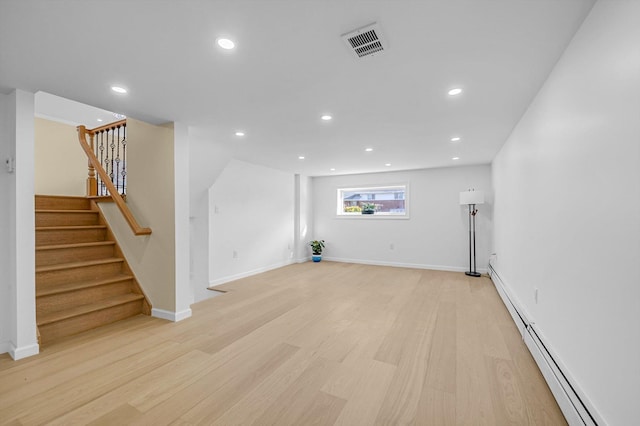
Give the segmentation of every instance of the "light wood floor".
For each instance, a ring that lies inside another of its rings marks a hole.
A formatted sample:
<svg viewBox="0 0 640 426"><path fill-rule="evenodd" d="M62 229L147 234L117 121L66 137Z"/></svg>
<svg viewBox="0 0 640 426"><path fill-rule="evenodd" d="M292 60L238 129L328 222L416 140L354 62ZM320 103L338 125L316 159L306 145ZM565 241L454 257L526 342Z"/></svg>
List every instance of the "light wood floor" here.
<svg viewBox="0 0 640 426"><path fill-rule="evenodd" d="M141 315L43 348L41 355L15 362L6 355L0 355L0 424L183 425L190 424L257 425L405 425L484 424L488 425L565 424L565 420L489 279L469 277L456 273L322 262L290 266L219 287L229 293L193 306L193 317L175 324Z"/></svg>

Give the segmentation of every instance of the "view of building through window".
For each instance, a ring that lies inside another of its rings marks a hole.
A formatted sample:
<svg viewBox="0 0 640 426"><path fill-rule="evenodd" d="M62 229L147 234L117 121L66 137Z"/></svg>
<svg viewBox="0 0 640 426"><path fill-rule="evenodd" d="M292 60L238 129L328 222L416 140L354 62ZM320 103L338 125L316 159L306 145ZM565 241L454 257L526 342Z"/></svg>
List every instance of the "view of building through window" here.
<svg viewBox="0 0 640 426"><path fill-rule="evenodd" d="M338 189L338 215L358 215L365 214L388 215L406 215L406 185L398 186L358 188Z"/></svg>

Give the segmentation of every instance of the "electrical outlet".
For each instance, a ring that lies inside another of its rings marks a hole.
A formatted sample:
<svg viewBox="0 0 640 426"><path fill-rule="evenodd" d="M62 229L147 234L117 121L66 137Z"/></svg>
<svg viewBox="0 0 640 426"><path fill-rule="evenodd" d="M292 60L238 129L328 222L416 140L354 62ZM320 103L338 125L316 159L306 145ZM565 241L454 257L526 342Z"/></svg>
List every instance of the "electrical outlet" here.
<svg viewBox="0 0 640 426"><path fill-rule="evenodd" d="M238 252L235 250L234 249L232 255L233 259L238 259Z"/></svg>
<svg viewBox="0 0 640 426"><path fill-rule="evenodd" d="M395 245L392 243L390 243L389 248L390 250L394 250L395 249Z"/></svg>
<svg viewBox="0 0 640 426"><path fill-rule="evenodd" d="M214 207L214 214L219 214L219 208L216 204Z"/></svg>

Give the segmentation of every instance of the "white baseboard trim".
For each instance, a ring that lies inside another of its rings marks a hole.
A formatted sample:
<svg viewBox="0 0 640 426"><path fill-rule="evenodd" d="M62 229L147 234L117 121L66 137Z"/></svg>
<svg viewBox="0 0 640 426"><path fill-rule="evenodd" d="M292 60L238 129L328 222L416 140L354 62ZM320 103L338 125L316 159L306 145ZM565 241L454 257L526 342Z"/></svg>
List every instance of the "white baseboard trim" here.
<svg viewBox="0 0 640 426"><path fill-rule="evenodd" d="M510 313L514 322L520 331L526 345L537 364L569 425L591 426L606 425L606 423L598 412L593 404L586 396L569 373L569 371L562 363L542 334L537 328L532 318L524 309L522 305L496 271L494 267L489 265L489 274L503 302Z"/></svg>
<svg viewBox="0 0 640 426"><path fill-rule="evenodd" d="M437 270L441 271L460 272L465 272L469 268L456 266L436 265L420 264L396 262L381 261L377 260L355 259L348 258L328 257L323 256L323 260L346 263L364 264L368 265L397 267L419 269ZM476 270L480 273L487 273L487 268L479 268Z"/></svg>
<svg viewBox="0 0 640 426"><path fill-rule="evenodd" d="M8 353L15 361L35 355L39 354L39 345L36 343L29 345L20 347L16 347L11 343L9 343L9 348Z"/></svg>
<svg viewBox="0 0 640 426"><path fill-rule="evenodd" d="M251 276L279 268L290 265L294 262L290 260L288 261L282 262L274 264L248 271L216 279L209 282L209 287L213 287L227 283L233 281Z"/></svg>
<svg viewBox="0 0 640 426"><path fill-rule="evenodd" d="M296 259L296 263L304 263L312 260L311 256L307 256L302 258Z"/></svg>
<svg viewBox="0 0 640 426"><path fill-rule="evenodd" d="M156 308L152 308L151 315L154 317L171 321L176 322L183 320L192 316L192 311L190 308L179 312L174 312Z"/></svg>
<svg viewBox="0 0 640 426"><path fill-rule="evenodd" d="M522 304L509 292L497 273L493 269L490 264L488 273L492 280L497 291L510 314L520 333L523 339L526 332L526 327L531 321L529 320L530 316L525 312L523 308L516 309L516 306L522 306Z"/></svg>

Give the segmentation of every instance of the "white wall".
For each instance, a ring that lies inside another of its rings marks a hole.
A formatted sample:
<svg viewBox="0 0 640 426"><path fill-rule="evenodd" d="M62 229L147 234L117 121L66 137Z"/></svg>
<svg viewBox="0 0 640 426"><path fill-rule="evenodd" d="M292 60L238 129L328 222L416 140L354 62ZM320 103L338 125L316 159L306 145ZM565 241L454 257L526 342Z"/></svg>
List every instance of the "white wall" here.
<svg viewBox="0 0 640 426"><path fill-rule="evenodd" d="M296 262L300 263L311 259L308 243L312 238L313 232L312 178L302 175L295 175L295 181L294 196L295 200L294 227L295 249L294 257Z"/></svg>
<svg viewBox="0 0 640 426"><path fill-rule="evenodd" d="M640 256L640 1L599 1L595 6L493 163L493 178L495 194L495 269L541 331L547 346L557 357L577 389L607 425L636 425L638 418L637 404L640 399L640 334L639 330L640 282L637 272ZM539 288L539 301L534 301L534 288Z"/></svg>
<svg viewBox="0 0 640 426"><path fill-rule="evenodd" d="M487 203L479 207L477 218L477 263L479 271L486 271L490 246L492 215L490 165L475 166L432 169L410 171L313 178L313 234L308 239L324 239L327 246L322 256L331 260L462 271L468 270L468 207L459 205L459 193L471 187L487 193ZM372 217L340 217L336 216L337 188L377 185L403 184L409 184L410 219L392 219Z"/></svg>
<svg viewBox="0 0 640 426"><path fill-rule="evenodd" d="M221 144L214 142L206 135L193 134L193 129L189 129L189 148L190 210L189 214L190 218L190 278L195 302L219 295L220 294L206 289L210 286L209 279L209 189L213 184L231 159L231 151Z"/></svg>
<svg viewBox="0 0 640 426"><path fill-rule="evenodd" d="M9 96L0 94L0 271L8 271L10 267L9 259L10 255L9 238L10 229L9 224L10 186L10 176L7 171L4 164L5 159L10 156L10 143L8 110L9 106ZM10 292L9 283L9 278L7 273L0 273L0 353L7 353L10 349L9 322L10 324L9 305Z"/></svg>
<svg viewBox="0 0 640 426"><path fill-rule="evenodd" d="M236 160L231 160L210 189L209 197L210 231L209 235L210 277L210 285L217 285L235 279L283 266L293 261L294 247L294 175L292 174Z"/></svg>

